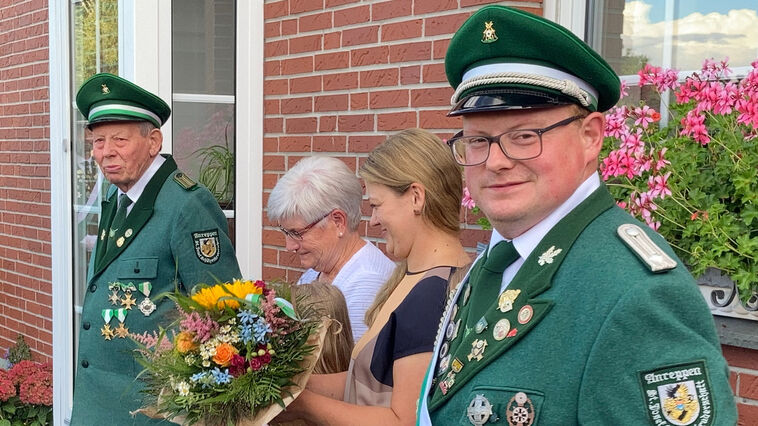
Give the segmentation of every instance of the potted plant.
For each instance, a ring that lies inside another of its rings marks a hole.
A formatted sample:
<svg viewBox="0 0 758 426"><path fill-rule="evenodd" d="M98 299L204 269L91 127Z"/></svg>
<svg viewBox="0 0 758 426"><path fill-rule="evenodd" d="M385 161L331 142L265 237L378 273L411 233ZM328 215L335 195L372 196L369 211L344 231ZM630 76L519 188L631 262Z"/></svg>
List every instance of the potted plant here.
<svg viewBox="0 0 758 426"><path fill-rule="evenodd" d="M30 351L22 336L18 337L16 345L9 349L7 358L2 362L4 368L0 368L0 426L8 426L27 425L42 426L52 424L52 405L53 397L52 374L52 365L48 363L39 363L30 360Z"/></svg>
<svg viewBox="0 0 758 426"><path fill-rule="evenodd" d="M651 88L665 101L669 90L674 96L666 111L659 112L642 102L636 105L624 102L627 91L622 83L622 102L607 113L606 139L600 170L603 178L620 205L663 235L695 276L700 276L709 268L716 268L735 281L741 301L755 306L758 284L758 158L758 61L753 62L751 71L740 81L730 79L731 71L726 61L706 60L701 70L679 82L677 72L647 65L639 72L641 89ZM668 124L661 126L661 114L668 114Z"/></svg>
<svg viewBox="0 0 758 426"><path fill-rule="evenodd" d="M235 156L229 146L229 141L227 135L229 124L228 122L224 130L224 145L217 144L200 148L194 151L192 155L196 156L201 161L198 175L198 181L208 188L219 203L222 209L228 209L233 208L234 192Z"/></svg>

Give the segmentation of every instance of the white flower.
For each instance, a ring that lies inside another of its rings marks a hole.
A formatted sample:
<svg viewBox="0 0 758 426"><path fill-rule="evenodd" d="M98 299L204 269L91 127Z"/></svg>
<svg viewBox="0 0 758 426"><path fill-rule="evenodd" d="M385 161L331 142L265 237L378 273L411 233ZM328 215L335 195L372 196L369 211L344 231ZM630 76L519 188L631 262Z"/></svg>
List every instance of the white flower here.
<svg viewBox="0 0 758 426"><path fill-rule="evenodd" d="M206 359L202 361L202 366L207 368L210 367L211 364L209 360L207 359Z"/></svg>
<svg viewBox="0 0 758 426"><path fill-rule="evenodd" d="M190 386L187 382L183 381L177 385L177 390L181 396L186 396L188 395L190 390Z"/></svg>

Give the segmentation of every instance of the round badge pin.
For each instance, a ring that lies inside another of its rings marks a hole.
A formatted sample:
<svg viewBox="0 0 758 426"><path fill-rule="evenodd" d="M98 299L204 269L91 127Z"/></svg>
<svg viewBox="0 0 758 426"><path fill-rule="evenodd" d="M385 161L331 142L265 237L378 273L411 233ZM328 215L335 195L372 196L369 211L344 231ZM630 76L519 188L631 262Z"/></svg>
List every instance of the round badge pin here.
<svg viewBox="0 0 758 426"><path fill-rule="evenodd" d="M117 247L122 247L125 241L124 237L120 237L116 242Z"/></svg>
<svg viewBox="0 0 758 426"><path fill-rule="evenodd" d="M448 369L450 362L450 354L447 355L440 360L439 369L439 374L443 373L444 372Z"/></svg>
<svg viewBox="0 0 758 426"><path fill-rule="evenodd" d="M533 314L533 308L529 305L525 305L519 310L518 317L518 322L521 324L525 324L529 322L532 318Z"/></svg>
<svg viewBox="0 0 758 426"><path fill-rule="evenodd" d="M130 228L126 230L124 236L127 238L131 237L133 233L133 230Z"/></svg>
<svg viewBox="0 0 758 426"><path fill-rule="evenodd" d="M455 323L451 322L447 326L445 335L446 339L450 340L452 337L455 331Z"/></svg>
<svg viewBox="0 0 758 426"><path fill-rule="evenodd" d="M502 319L497 322L493 328L493 338L498 341L505 339L507 335L510 330L510 321L506 319Z"/></svg>
<svg viewBox="0 0 758 426"><path fill-rule="evenodd" d="M444 342L441 347L440 349L440 353L439 354L440 358L444 358L448 353L449 348L449 344L448 342Z"/></svg>

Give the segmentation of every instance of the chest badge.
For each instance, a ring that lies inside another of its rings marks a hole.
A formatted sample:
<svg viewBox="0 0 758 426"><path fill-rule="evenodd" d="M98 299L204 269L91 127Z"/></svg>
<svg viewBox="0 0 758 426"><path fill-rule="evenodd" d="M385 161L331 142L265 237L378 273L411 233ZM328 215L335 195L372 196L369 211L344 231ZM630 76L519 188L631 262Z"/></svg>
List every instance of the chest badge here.
<svg viewBox="0 0 758 426"><path fill-rule="evenodd" d="M538 259L538 265L543 266L546 264L552 264L556 256L562 252L561 248L556 249L555 246L551 246L548 250L541 254Z"/></svg>
<svg viewBox="0 0 758 426"><path fill-rule="evenodd" d="M492 405L486 397L482 394L477 394L470 403L467 409L467 416L471 424L475 426L482 426L488 422L493 413L492 409Z"/></svg>
<svg viewBox="0 0 758 426"><path fill-rule="evenodd" d="M529 426L533 424L535 416L535 411L533 403L524 392L518 392L508 403L506 407L506 419L509 425L510 426Z"/></svg>
<svg viewBox="0 0 758 426"><path fill-rule="evenodd" d="M472 343L472 348L471 352L467 356L468 360L477 359L475 360L479 361L483 358L485 349L487 345L487 341L483 339L475 339Z"/></svg>

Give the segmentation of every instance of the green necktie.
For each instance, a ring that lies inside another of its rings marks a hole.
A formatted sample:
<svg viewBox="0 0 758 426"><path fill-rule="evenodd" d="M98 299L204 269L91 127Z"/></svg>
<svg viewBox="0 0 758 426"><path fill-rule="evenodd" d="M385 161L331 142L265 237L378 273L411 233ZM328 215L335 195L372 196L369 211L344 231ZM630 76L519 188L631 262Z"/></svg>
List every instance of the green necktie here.
<svg viewBox="0 0 758 426"><path fill-rule="evenodd" d="M497 298L499 294L502 281L502 276L506 268L517 259L519 255L511 241L501 241L492 248L488 256L477 264L478 268L472 275L470 282L471 288L469 313L468 314L467 324L471 327L484 315L487 309Z"/></svg>
<svg viewBox="0 0 758 426"><path fill-rule="evenodd" d="M117 239L116 235L126 222L127 211L128 207L132 204L132 200L124 193L119 196L119 205L115 215L111 223L109 232L106 252L111 251L116 244ZM123 236L123 231L119 233Z"/></svg>

